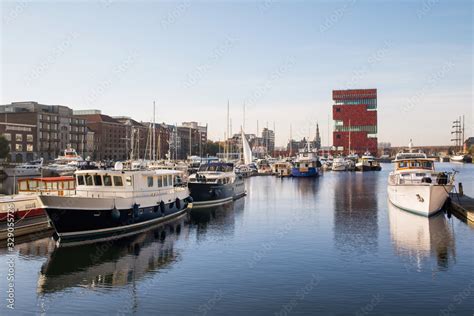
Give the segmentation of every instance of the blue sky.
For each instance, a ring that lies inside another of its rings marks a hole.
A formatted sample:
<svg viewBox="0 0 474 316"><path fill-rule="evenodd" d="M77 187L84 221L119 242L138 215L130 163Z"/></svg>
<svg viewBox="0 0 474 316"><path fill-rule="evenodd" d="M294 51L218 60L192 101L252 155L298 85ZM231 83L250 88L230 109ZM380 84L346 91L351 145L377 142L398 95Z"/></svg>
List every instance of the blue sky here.
<svg viewBox="0 0 474 316"><path fill-rule="evenodd" d="M201 1L167 2L147 1L135 2L104 0L96 1L2 2L1 59L1 104L24 100L33 100L47 104L63 104L78 109L97 108L110 115L127 115L139 120L151 120L152 102L157 101L157 120L172 123L193 120L209 124L210 137L216 140L224 138L227 99L230 103L233 132L237 131L243 120L243 104L246 103L246 132L255 134L258 120L259 127L276 125L277 145L286 144L292 124L294 139L314 134L316 121L320 124L324 145L328 142L328 121L331 111L331 94L333 89L378 88L379 141L388 141L395 145L405 145L411 137L419 145L450 144L450 122L464 113L469 136L473 134L472 74L473 70L473 22L471 1L291 1Z"/></svg>

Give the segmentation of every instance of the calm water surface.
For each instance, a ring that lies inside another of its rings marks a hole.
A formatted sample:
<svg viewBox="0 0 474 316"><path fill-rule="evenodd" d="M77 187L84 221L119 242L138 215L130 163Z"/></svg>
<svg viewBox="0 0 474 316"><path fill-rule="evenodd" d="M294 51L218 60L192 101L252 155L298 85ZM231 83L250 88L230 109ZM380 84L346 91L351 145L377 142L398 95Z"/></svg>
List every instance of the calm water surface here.
<svg viewBox="0 0 474 316"><path fill-rule="evenodd" d="M454 217L443 213L430 219L413 215L397 209L387 203L386 184L390 165L386 164L380 173L326 173L318 179L277 179L273 177L258 177L247 179L247 196L233 204L213 209L194 211L170 224L153 228L136 235L111 242L70 247L57 247L51 238L16 245L15 314L88 314L152 314L175 315L189 314L216 315L226 314L239 315L257 314L268 315L309 314L356 315L379 314L474 315L474 228ZM439 164L440 169L450 170L454 167L462 172L457 178L463 182L465 192L474 196L474 166ZM2 288L0 314L6 316L6 251L1 249L0 282Z"/></svg>

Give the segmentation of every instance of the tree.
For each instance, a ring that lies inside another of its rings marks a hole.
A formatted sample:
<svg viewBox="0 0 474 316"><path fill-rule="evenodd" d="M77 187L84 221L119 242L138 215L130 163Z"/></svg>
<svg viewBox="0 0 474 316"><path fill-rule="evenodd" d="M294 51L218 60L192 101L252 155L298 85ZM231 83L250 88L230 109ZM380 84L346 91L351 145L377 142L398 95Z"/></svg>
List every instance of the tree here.
<svg viewBox="0 0 474 316"><path fill-rule="evenodd" d="M5 159L8 155L10 151L9 147L9 143L5 137L4 136L0 136L0 159Z"/></svg>
<svg viewBox="0 0 474 316"><path fill-rule="evenodd" d="M210 140L208 140L205 146L206 147L205 154L211 156L216 156L219 151L219 144L218 142L214 142Z"/></svg>

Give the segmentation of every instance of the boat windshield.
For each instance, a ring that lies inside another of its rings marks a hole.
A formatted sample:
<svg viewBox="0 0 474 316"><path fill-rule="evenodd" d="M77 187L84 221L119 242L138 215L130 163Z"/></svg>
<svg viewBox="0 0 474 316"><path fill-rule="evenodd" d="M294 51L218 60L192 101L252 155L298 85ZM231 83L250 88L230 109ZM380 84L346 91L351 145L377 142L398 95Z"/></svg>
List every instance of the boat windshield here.
<svg viewBox="0 0 474 316"><path fill-rule="evenodd" d="M200 172L210 171L215 172L230 172L234 169L233 168L231 165L225 164L203 164L205 165L201 165L199 169Z"/></svg>
<svg viewBox="0 0 474 316"><path fill-rule="evenodd" d="M434 166L434 162L427 160L402 160L404 161L399 161L397 165L398 169L425 169L432 170Z"/></svg>

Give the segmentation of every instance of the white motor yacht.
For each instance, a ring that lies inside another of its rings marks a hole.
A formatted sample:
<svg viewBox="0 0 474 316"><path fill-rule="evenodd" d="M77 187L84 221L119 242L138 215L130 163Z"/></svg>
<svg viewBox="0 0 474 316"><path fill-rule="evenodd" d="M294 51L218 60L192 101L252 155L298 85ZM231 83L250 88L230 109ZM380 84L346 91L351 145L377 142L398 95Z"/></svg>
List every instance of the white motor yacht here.
<svg viewBox="0 0 474 316"><path fill-rule="evenodd" d="M401 209L425 216L430 216L438 212L443 206L454 186L454 174L443 172L436 172L433 160L427 158L426 154L419 152L413 152L410 144L410 151L398 153L394 162L395 166L395 170L390 173L388 181L388 194L390 202Z"/></svg>

